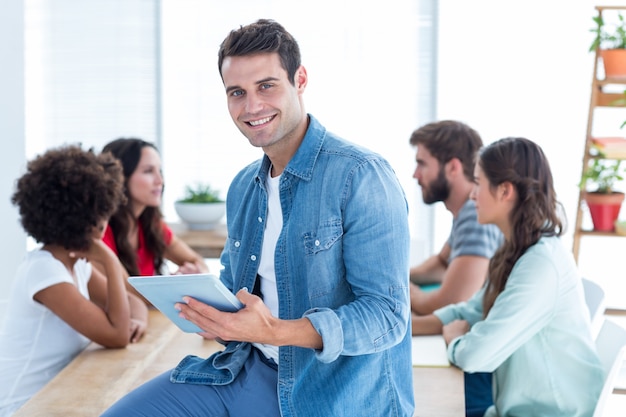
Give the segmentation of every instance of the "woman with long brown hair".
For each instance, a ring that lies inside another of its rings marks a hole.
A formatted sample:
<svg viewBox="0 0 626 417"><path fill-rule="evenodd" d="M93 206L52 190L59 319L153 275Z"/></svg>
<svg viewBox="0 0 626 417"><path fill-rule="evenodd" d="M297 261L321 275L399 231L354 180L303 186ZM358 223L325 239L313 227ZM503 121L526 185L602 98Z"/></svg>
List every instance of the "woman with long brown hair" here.
<svg viewBox="0 0 626 417"><path fill-rule="evenodd" d="M118 256L128 275L157 275L170 272L165 269L165 260L169 260L179 267L174 273L193 273L208 272L208 267L202 257L176 236L165 222L160 209L164 182L161 170L161 160L156 145L138 138L119 138L104 146L102 153L110 153L122 163L124 178L124 189L128 202L120 207L110 219L103 240ZM130 291L137 293L132 287L128 286Z"/></svg>
<svg viewBox="0 0 626 417"><path fill-rule="evenodd" d="M476 185L471 197L475 203L480 224L496 224L506 239L490 261L487 283L468 302L451 305L438 310L432 315L414 319L413 334L442 333L448 345L448 356L451 362L467 372L494 372L494 405L487 410L484 416L534 415L580 417L591 416L602 387L603 373L591 334L589 314L585 304L581 278L571 253L565 249L559 238L563 229L549 164L541 148L526 138L504 138L489 145L481 151L475 170Z"/></svg>

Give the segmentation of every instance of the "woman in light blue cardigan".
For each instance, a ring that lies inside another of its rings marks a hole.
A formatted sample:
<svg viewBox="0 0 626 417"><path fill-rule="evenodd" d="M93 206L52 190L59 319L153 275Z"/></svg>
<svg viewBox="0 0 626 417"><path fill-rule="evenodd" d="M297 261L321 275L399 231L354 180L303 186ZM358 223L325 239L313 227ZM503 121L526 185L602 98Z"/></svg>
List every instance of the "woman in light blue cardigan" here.
<svg viewBox="0 0 626 417"><path fill-rule="evenodd" d="M487 284L467 302L451 305L435 311L433 315L416 318L414 326L422 333L442 333L448 345L448 355L451 362L467 372L494 372L494 405L487 410L485 416L521 416L580 417L592 415L603 384L603 373L591 334L589 313L585 305L581 278L571 253L565 249L559 238L562 231L562 224L557 214L557 203L550 166L540 147L527 138L504 138L482 149L475 170L475 188L471 197L475 202L480 224L496 224L504 235L506 240L490 261Z"/></svg>

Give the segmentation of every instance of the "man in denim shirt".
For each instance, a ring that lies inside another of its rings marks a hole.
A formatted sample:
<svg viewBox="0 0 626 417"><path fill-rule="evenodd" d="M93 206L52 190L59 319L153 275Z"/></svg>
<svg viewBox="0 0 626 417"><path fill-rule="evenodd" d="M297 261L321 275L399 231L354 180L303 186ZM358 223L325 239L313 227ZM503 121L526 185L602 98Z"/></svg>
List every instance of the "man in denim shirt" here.
<svg viewBox="0 0 626 417"><path fill-rule="evenodd" d="M225 341L225 349L207 359L188 356L174 370L152 380L120 400L105 416L317 416L321 417L360 416L377 417L412 416L414 410L411 355L410 309L408 283L409 238L406 200L392 168L381 156L334 136L304 110L303 95L308 79L296 42L282 26L270 20L261 20L231 32L220 46L218 65L225 87L229 112L236 125L253 146L263 148L264 157L243 169L233 180L227 196L228 241L221 256L221 279L246 306L237 313L221 312L187 296L177 307L183 316L204 330L202 336Z"/></svg>

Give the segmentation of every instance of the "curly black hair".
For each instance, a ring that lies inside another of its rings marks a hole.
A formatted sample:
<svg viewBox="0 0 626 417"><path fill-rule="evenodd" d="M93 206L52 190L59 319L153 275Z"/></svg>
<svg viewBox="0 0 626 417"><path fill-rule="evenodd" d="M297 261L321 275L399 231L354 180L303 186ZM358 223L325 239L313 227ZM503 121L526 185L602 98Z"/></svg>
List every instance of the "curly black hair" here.
<svg viewBox="0 0 626 417"><path fill-rule="evenodd" d="M69 250L86 250L90 243L91 230L102 220L107 220L118 207L127 201L123 191L124 179L121 164L110 154L96 155L93 150L84 151L79 145L67 145L51 149L28 162L25 174L16 181L16 189L10 201L19 208L21 223L25 231L39 243L60 245Z"/></svg>

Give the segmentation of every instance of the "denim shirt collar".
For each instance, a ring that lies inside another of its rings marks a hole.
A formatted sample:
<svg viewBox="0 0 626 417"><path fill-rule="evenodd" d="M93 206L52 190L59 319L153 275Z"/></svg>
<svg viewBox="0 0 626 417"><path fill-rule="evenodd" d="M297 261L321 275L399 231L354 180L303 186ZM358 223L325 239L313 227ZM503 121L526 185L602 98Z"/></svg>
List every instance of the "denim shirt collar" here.
<svg viewBox="0 0 626 417"><path fill-rule="evenodd" d="M326 130L313 115L308 114L309 125L301 144L296 152L287 165L284 171L305 181L310 181L312 177L315 163L322 148L326 135ZM271 162L265 154L256 177L256 181L264 185L271 163Z"/></svg>

